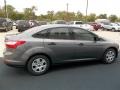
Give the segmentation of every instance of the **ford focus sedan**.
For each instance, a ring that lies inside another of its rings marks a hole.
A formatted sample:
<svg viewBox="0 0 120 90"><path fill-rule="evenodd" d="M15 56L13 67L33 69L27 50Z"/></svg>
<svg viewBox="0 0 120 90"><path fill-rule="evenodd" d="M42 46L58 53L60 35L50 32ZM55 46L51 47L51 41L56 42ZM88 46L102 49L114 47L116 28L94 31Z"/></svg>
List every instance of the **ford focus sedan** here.
<svg viewBox="0 0 120 90"><path fill-rule="evenodd" d="M106 64L110 64L114 62L116 59L118 55L118 48L119 48L118 44L113 43L106 40L89 31L78 27L67 25L45 25L41 26L35 27L18 34L14 35L9 35L5 37L6 51L5 49L4 56L4 63L10 66L20 66L27 67L27 70L33 75L41 75L46 73L49 69L51 65L64 63L67 62L72 62L84 60L84 61L89 60L100 60L104 63Z"/></svg>

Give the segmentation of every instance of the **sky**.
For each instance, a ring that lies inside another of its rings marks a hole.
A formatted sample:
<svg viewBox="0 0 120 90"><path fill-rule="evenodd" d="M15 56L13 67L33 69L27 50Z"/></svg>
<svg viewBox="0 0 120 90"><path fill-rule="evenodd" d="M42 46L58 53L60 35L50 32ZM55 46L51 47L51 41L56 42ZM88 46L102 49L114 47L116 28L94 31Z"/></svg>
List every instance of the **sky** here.
<svg viewBox="0 0 120 90"><path fill-rule="evenodd" d="M67 10L66 9L66 5L68 2L69 6L69 11L71 12L75 12L79 11L83 13L84 14L85 14L86 6L86 1L88 0L6 0L7 2L7 4L9 4L15 7L17 11L18 11L22 12L24 8L28 8L34 5L35 6L36 6L38 10L36 12L37 15L42 14L46 14L47 11L52 11L52 10L56 12L59 11ZM98 15L102 13L103 14L105 13L109 15L112 14L117 14L115 15L120 16L120 0L89 0L88 13L88 14L93 13L94 13ZM4 0L0 0L0 6L4 6Z"/></svg>

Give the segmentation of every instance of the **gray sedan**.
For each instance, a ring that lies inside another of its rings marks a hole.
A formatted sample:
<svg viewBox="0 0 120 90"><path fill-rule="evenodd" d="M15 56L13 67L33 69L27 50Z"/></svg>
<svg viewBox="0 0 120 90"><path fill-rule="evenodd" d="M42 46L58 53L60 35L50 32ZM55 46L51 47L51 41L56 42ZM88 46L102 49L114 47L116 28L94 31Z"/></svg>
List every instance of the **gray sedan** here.
<svg viewBox="0 0 120 90"><path fill-rule="evenodd" d="M51 65L63 63L67 62L71 62L84 60L100 60L105 63L108 64L109 64L113 63L116 59L118 55L118 51L119 45L108 41L87 30L78 27L67 25L42 25L44 26L40 26L32 28L21 33L16 35L10 35L5 38L6 49L4 53L4 63L10 66L26 66L29 72L33 75L39 75L43 74L47 72Z"/></svg>

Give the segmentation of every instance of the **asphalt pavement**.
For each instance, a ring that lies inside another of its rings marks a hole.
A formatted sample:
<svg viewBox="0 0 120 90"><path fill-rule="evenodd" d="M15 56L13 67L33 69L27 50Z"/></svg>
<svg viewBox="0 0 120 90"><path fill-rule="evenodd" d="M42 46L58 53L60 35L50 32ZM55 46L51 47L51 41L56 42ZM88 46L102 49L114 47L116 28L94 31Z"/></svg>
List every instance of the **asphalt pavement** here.
<svg viewBox="0 0 120 90"><path fill-rule="evenodd" d="M98 61L89 61L73 63L66 64L54 66L51 68L47 74L40 76L31 76L25 69L21 68L14 68L6 66L3 62L3 58L0 58L0 90L120 90L120 54L116 62L112 64L108 65L103 64Z"/></svg>

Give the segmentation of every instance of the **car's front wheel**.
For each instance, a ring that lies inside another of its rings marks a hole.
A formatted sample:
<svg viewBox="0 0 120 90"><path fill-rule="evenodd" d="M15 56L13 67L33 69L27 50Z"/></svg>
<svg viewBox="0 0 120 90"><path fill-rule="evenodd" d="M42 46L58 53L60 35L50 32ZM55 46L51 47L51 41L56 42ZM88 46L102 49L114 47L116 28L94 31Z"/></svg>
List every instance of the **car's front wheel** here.
<svg viewBox="0 0 120 90"><path fill-rule="evenodd" d="M104 54L103 59L102 59L105 64L109 64L113 63L116 59L116 55L117 55L116 51L114 49L110 48L111 49L107 49Z"/></svg>
<svg viewBox="0 0 120 90"><path fill-rule="evenodd" d="M112 28L112 32L115 32L116 31L115 28Z"/></svg>
<svg viewBox="0 0 120 90"><path fill-rule="evenodd" d="M42 55L37 55L35 56L34 56L28 61L27 68L29 72L33 75L41 75L47 72L50 66L50 62L48 58L46 56Z"/></svg>

